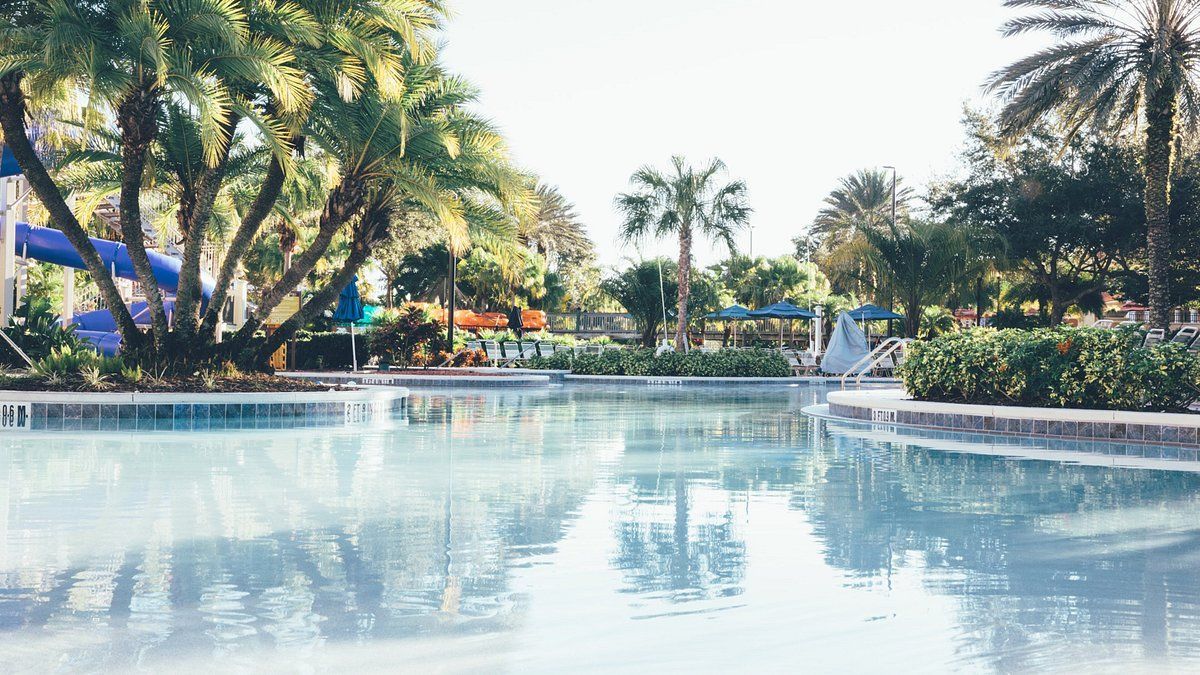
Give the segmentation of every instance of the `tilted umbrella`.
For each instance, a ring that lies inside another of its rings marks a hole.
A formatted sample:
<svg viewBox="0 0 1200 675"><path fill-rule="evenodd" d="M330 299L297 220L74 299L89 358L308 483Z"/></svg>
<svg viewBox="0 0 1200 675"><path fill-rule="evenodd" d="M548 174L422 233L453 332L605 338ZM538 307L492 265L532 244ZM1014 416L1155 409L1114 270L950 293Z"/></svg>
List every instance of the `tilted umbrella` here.
<svg viewBox="0 0 1200 675"><path fill-rule="evenodd" d="M352 358L353 371L357 371L357 359L354 328L355 324L364 318L364 310L357 284L358 277L356 274L339 295L338 303L333 315L334 322L349 324L351 338Z"/></svg>
<svg viewBox="0 0 1200 675"><path fill-rule="evenodd" d="M783 343L783 320L810 319L816 318L816 314L812 312L798 307L785 301L780 301L759 309L748 312L749 318L774 318L781 319L780 326L780 347Z"/></svg>
<svg viewBox="0 0 1200 675"><path fill-rule="evenodd" d="M736 304L718 311L710 313L705 316L706 319L728 321L738 321L750 319L749 310L746 308ZM736 342L736 333L735 331L733 337Z"/></svg>

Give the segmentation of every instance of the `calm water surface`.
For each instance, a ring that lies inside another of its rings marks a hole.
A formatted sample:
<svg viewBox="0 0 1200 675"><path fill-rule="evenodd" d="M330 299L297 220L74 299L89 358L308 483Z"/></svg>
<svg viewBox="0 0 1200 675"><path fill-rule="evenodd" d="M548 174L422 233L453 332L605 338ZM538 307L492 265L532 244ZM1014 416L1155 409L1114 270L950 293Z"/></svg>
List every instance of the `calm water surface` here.
<svg viewBox="0 0 1200 675"><path fill-rule="evenodd" d="M805 417L799 409L824 398L819 388L780 389L743 396L721 391L587 390L570 388L528 393L415 394L407 419L375 430L5 437L0 442L0 672L182 672L690 670L986 671L1200 669L1200 475L993 457Z"/></svg>

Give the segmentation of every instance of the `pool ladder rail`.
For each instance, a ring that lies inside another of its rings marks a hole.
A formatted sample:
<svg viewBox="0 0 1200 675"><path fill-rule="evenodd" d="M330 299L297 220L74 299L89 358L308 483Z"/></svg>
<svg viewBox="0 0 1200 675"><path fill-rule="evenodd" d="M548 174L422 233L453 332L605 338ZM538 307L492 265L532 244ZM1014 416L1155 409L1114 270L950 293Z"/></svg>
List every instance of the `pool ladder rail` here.
<svg viewBox="0 0 1200 675"><path fill-rule="evenodd" d="M861 384L864 377L885 362L892 362L892 370L903 361L893 358L898 357L903 358L903 353L907 345L912 342L911 338L892 337L882 342L873 350L857 362L840 377L841 389L845 389L849 379L853 376L855 385Z"/></svg>

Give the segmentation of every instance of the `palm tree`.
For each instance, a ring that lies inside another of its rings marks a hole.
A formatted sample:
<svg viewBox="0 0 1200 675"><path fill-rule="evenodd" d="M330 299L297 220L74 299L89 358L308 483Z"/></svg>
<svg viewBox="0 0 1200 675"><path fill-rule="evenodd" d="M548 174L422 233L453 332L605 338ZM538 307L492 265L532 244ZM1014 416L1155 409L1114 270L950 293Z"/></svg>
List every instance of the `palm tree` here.
<svg viewBox="0 0 1200 675"><path fill-rule="evenodd" d="M945 223L926 221L911 221L906 224L889 224L880 229L862 228L868 263L879 278L886 283L899 300L905 314L906 334L911 337L917 336L923 308L942 299L962 276L970 259L968 242L960 230Z"/></svg>
<svg viewBox="0 0 1200 675"><path fill-rule="evenodd" d="M880 227L891 221L892 191L892 177L889 172L877 169L861 169L839 180L839 184L824 200L825 205L814 219L813 232L821 243L853 234L860 226ZM902 186L902 179L897 179L896 198L898 217L903 216L907 208L907 203L912 196L912 189Z"/></svg>
<svg viewBox="0 0 1200 675"><path fill-rule="evenodd" d="M1009 36L1044 30L1060 39L1057 44L1018 61L992 75L987 87L1006 102L999 116L1003 131L1014 136L1055 113L1072 134L1086 124L1110 128L1134 126L1143 118L1144 203L1147 231L1150 324L1165 329L1169 321L1170 212L1170 184L1176 141L1182 132L1195 128L1200 120L1200 90L1196 83L1197 61L1200 56L1200 0L1006 0L1005 6L1035 9L1039 12L1011 20L1002 29Z"/></svg>
<svg viewBox="0 0 1200 675"><path fill-rule="evenodd" d="M861 169L839 180L838 186L825 197L825 206L818 212L807 237L796 237L797 250L803 245L806 249L814 240L817 247L816 260L822 271L839 287L839 291L862 295L866 289L874 289L876 301L885 304L890 300L863 261L861 251L866 245L860 232L862 228L881 229L892 221L892 176L889 172L877 169ZM907 205L913 194L911 189L902 185L902 179L897 178L896 191L897 218L902 220L907 215Z"/></svg>
<svg viewBox="0 0 1200 675"><path fill-rule="evenodd" d="M714 158L700 168L690 167L684 157L674 156L670 172L663 172L648 166L638 170L630 179L635 192L617 195L616 204L624 219L620 237L627 242L649 236L677 235L679 242L676 334L674 347L681 352L686 349L687 316L693 239L697 232L711 239L721 241L731 252L736 250L734 239L736 231L748 223L751 210L747 203L746 186L742 181L719 182L726 167L722 161Z"/></svg>

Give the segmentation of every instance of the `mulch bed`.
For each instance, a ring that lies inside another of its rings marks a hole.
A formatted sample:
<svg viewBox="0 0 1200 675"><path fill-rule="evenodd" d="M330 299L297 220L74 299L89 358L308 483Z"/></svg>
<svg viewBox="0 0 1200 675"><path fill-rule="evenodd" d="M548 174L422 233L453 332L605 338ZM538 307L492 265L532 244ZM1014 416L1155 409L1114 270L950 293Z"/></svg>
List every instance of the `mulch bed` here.
<svg viewBox="0 0 1200 675"><path fill-rule="evenodd" d="M146 378L135 384L111 378L99 388L89 386L80 379L72 379L51 383L44 378L33 376L9 376L0 378L0 389L24 391L131 393L281 393L350 390L355 388L259 374L252 374L235 377L219 377L208 383L198 376L156 379Z"/></svg>

